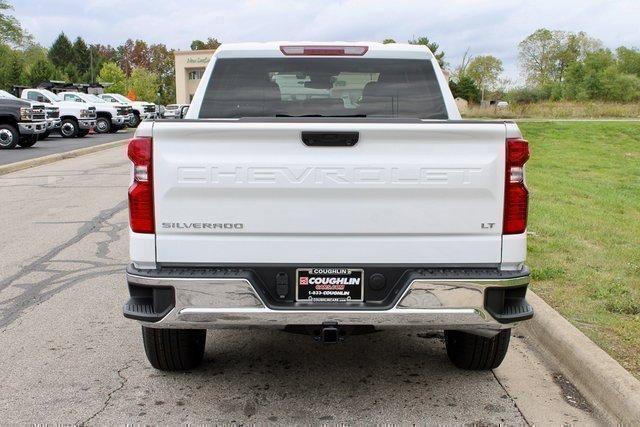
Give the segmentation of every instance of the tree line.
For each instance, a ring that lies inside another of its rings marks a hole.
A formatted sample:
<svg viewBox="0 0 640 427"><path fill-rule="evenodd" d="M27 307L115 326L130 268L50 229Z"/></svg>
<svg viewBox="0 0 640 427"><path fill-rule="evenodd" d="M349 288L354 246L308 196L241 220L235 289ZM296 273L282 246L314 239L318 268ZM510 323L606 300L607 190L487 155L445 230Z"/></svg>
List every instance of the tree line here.
<svg viewBox="0 0 640 427"><path fill-rule="evenodd" d="M518 103L527 103L546 100L632 102L640 100L640 49L621 46L613 50L604 47L603 43L583 32L573 32L544 29L537 30L519 43L519 65L525 85L515 86L513 82L503 76L504 68L501 60L492 55L471 56L468 49L459 64L451 72L450 85L453 95L477 104L485 99L493 100L504 99ZM445 53L439 49L439 45L425 37L408 41L409 43L427 45L443 67L452 68L445 60ZM385 39L382 43L395 43L394 39Z"/></svg>
<svg viewBox="0 0 640 427"><path fill-rule="evenodd" d="M621 46L614 50L606 48L601 41L581 32L556 31L542 28L536 31L519 43L519 64L525 85L517 86L504 75L503 61L492 55L471 55L468 49L459 64L450 66L440 45L427 37L413 37L408 43L428 46L443 68L451 70L450 86L453 94L474 103L489 100L505 99L514 102L526 103L547 100L634 102L640 100L640 51L636 48ZM128 40L119 46L88 44L81 36L72 41L62 32L48 49L34 42L33 38L8 11L12 9L7 0L0 0L0 88L10 90L13 85L33 86L47 80L62 80L72 82L94 82L111 83L110 91L164 104L175 102L175 83L174 50L163 44L149 44L143 40ZM205 40L194 40L190 46L192 50L215 49L222 44L215 37ZM392 38L386 38L382 43L396 43Z"/></svg>
<svg viewBox="0 0 640 427"><path fill-rule="evenodd" d="M520 65L527 83L525 87L513 93L515 99L524 102L543 100L562 100L589 101L593 100L623 102L631 102L640 100L640 51L636 48L621 46L614 50L605 48L602 42L582 32L555 31L543 28L536 31L519 44L519 53Z"/></svg>
<svg viewBox="0 0 640 427"><path fill-rule="evenodd" d="M109 91L159 103L166 104L175 102L175 84L174 51L163 44L149 44L143 40L129 40L118 46L87 43L81 36L72 41L62 31L50 47L46 48L36 43L32 37L9 12L12 8L7 0L0 0L0 89L11 90L14 85L33 86L46 81L58 80L76 83L111 83ZM214 49L221 44L215 37L205 40L194 40L191 44L191 50Z"/></svg>

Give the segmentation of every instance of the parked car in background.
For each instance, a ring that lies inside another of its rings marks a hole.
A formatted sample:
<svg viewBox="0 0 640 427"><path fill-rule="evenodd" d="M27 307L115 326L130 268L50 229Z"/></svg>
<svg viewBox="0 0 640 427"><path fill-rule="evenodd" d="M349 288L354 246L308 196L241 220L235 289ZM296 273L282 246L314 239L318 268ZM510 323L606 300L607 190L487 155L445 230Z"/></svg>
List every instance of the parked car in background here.
<svg viewBox="0 0 640 427"><path fill-rule="evenodd" d="M57 129L59 130L61 123L59 116L59 108L55 106L48 104L40 103L33 101L29 101L25 101L30 103L32 108L38 110L44 107L46 122L46 130L40 134L38 139L42 140L47 138L51 132ZM4 90L0 90L0 98L19 100L24 101L10 93Z"/></svg>
<svg viewBox="0 0 640 427"><path fill-rule="evenodd" d="M156 118L164 118L164 113L165 115L166 108L164 105L160 105L156 104Z"/></svg>
<svg viewBox="0 0 640 427"><path fill-rule="evenodd" d="M100 98L93 94L89 94L78 92L62 92L57 95L68 101L84 103L95 106L97 116L95 130L98 133L105 133L116 132L127 127L127 125L131 120L133 115L131 106L120 103L110 103Z"/></svg>
<svg viewBox="0 0 640 427"><path fill-rule="evenodd" d="M497 108L502 109L508 108L509 104L507 101L498 101L496 105Z"/></svg>
<svg viewBox="0 0 640 427"><path fill-rule="evenodd" d="M128 125L131 127L137 127L142 120L152 120L156 118L156 108L155 104L143 101L133 101L120 94L112 93L104 93L106 94L97 95L102 99L108 102L125 104L131 106L132 108L133 115Z"/></svg>
<svg viewBox="0 0 640 427"><path fill-rule="evenodd" d="M180 119L184 118L185 115L188 110L189 106L188 104L171 104L167 105L164 116L164 118L169 118Z"/></svg>
<svg viewBox="0 0 640 427"><path fill-rule="evenodd" d="M83 137L87 135L91 129L95 127L97 118L95 106L71 101L66 101L54 93L46 89L24 89L20 97L24 100L34 101L51 105L59 108L59 114L61 121L59 130L62 136L66 138Z"/></svg>
<svg viewBox="0 0 640 427"><path fill-rule="evenodd" d="M47 126L45 109L44 105L40 104L32 106L30 102L11 96L5 96L4 93L0 93L0 149L10 149L19 145L22 147L32 147L38 140L39 136L46 131Z"/></svg>

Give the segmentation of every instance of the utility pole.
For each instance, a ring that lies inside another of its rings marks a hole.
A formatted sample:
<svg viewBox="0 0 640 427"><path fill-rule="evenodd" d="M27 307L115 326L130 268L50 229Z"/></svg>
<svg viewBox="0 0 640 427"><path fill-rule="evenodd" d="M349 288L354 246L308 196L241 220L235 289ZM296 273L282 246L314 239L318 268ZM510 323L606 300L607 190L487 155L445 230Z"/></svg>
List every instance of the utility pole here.
<svg viewBox="0 0 640 427"><path fill-rule="evenodd" d="M92 84L95 83L94 75L93 60L93 52L91 47L91 45L89 49L90 55L90 68L91 82Z"/></svg>

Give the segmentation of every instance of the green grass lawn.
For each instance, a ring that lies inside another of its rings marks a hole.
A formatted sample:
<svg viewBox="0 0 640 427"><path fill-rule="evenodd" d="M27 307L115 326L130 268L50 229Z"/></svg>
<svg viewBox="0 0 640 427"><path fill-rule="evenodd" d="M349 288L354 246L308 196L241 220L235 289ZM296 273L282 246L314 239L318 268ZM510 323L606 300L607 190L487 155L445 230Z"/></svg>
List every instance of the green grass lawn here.
<svg viewBox="0 0 640 427"><path fill-rule="evenodd" d="M532 289L636 376L640 378L640 123L590 122L519 123L525 138L529 140L532 156L527 165L527 180L530 191L529 248L528 263L533 271Z"/></svg>

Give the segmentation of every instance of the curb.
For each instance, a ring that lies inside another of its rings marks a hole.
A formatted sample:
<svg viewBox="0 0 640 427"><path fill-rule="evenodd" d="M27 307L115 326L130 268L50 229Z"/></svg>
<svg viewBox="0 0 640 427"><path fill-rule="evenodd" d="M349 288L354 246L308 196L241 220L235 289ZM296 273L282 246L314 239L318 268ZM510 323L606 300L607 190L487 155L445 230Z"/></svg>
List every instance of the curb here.
<svg viewBox="0 0 640 427"><path fill-rule="evenodd" d="M559 361L564 374L569 378L583 395L599 409L619 423L634 424L640 422L640 382L617 362L533 292L529 291L527 295L528 302L534 307L535 315L531 320L520 324L541 346Z"/></svg>
<svg viewBox="0 0 640 427"><path fill-rule="evenodd" d="M53 154L41 157L22 161L0 166L0 175L1 175L29 168L43 165L59 161L65 159L78 157L84 155L90 154L116 147L125 145L130 139L124 139L116 141L69 151L67 152Z"/></svg>

